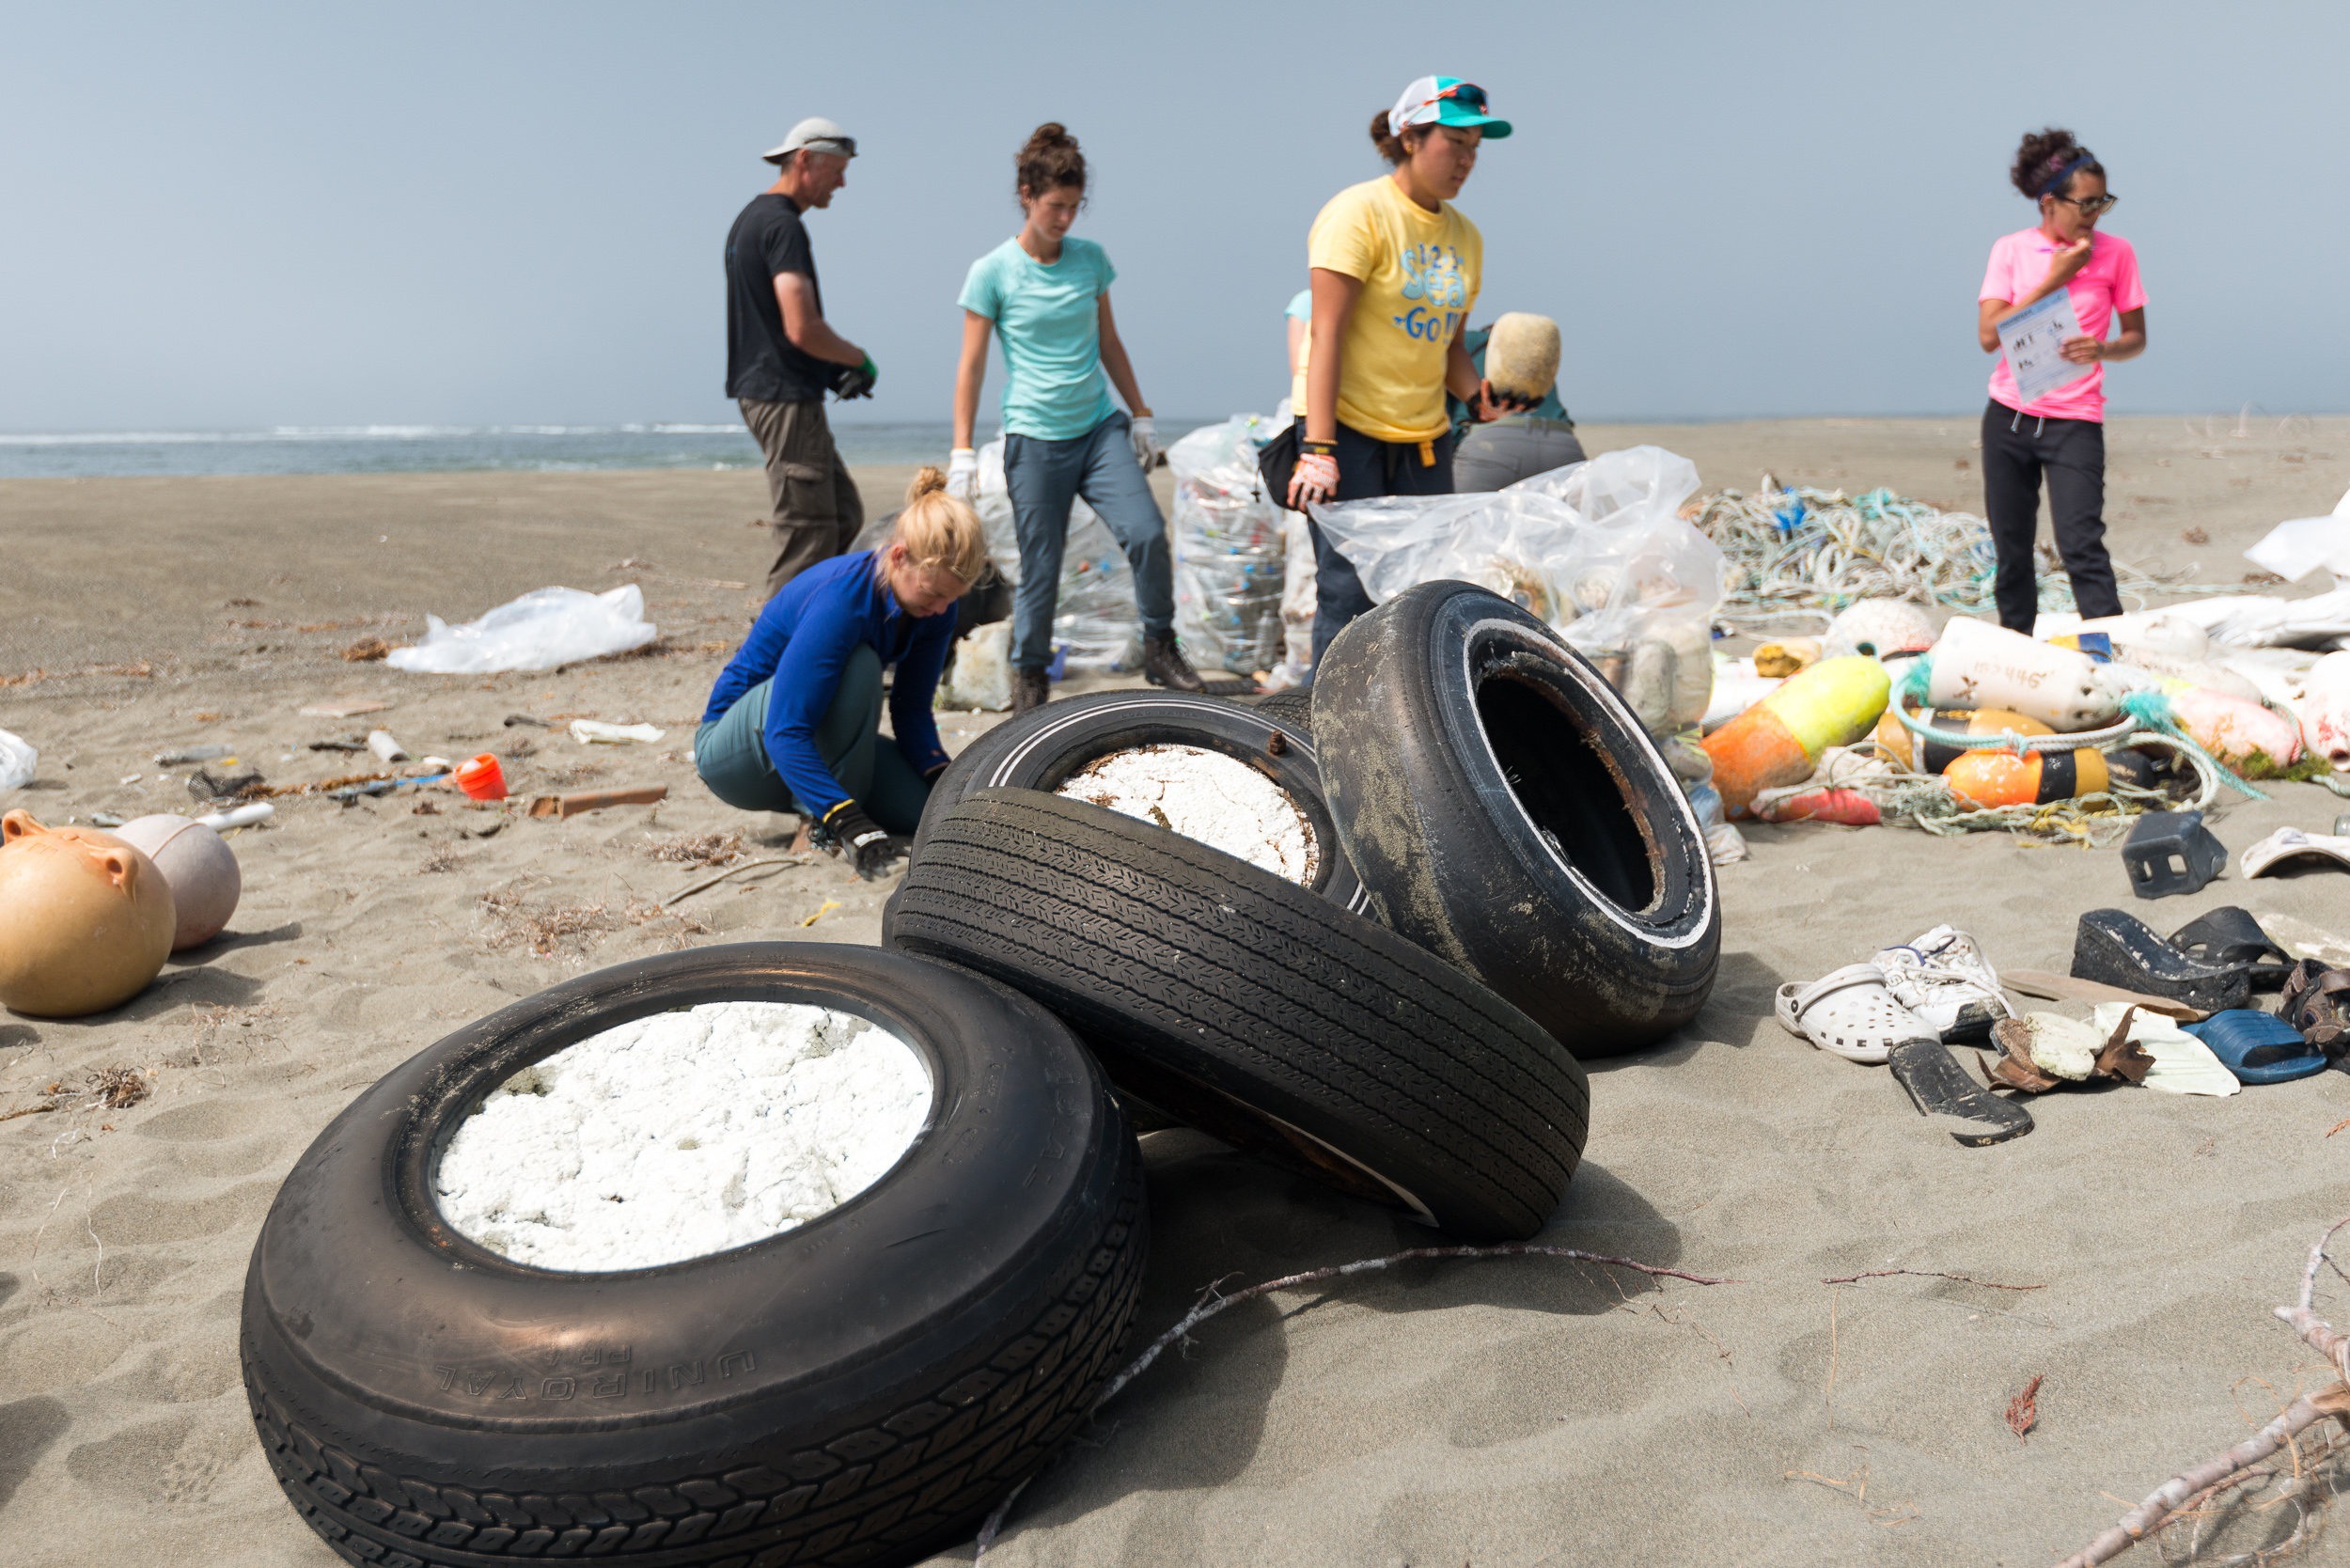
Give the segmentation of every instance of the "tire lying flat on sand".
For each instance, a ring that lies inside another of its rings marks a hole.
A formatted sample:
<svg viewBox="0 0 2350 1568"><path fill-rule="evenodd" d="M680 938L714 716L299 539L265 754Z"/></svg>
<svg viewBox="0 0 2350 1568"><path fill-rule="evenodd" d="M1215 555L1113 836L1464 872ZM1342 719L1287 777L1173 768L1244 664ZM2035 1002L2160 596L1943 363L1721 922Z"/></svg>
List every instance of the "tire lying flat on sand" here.
<svg viewBox="0 0 2350 1568"><path fill-rule="evenodd" d="M1313 891L1360 914L1368 899L1346 856L1324 799L1310 723L1292 702L1276 709L1202 695L1120 690L1057 700L991 729L973 741L938 779L912 844L911 858L918 860L925 852L933 823L955 804L984 789L1015 788L1051 793L1088 764L1114 753L1154 745L1192 745L1235 757L1273 780L1293 800L1311 826L1320 857Z"/></svg>
<svg viewBox="0 0 2350 1568"><path fill-rule="evenodd" d="M575 1555L659 1568L760 1563L907 1563L971 1536L988 1506L1045 1458L1090 1407L1126 1334L1139 1288L1146 1232L1137 1149L1097 1069L1063 1025L1005 988L887 952L810 944L744 944L662 956L586 976L510 1006L423 1051L361 1096L311 1146L281 1188L254 1250L242 1313L243 1367L260 1440L290 1500L347 1561L459 1568ZM560 1273L512 1263L453 1232L431 1198L435 1163L456 1122L501 1081L567 1044L651 1012L728 1000L791 1001L854 1012L907 1041L927 1064L934 1090L930 1123L887 1175L837 1209L776 1237L683 1262L618 1273Z"/></svg>
<svg viewBox="0 0 2350 1568"><path fill-rule="evenodd" d="M1350 859L1369 890L1371 915L1494 987L1580 1057L1608 1056L1652 1043L1696 1015L1711 991L1718 960L1720 918L1713 867L1693 810L1638 721L1599 673L1540 619L1480 588L1449 580L1418 586L1353 622L1332 643L1316 673L1313 711L1324 786Z"/></svg>
<svg viewBox="0 0 2350 1568"><path fill-rule="evenodd" d="M1478 1240L1523 1239L1539 1230L1561 1198L1586 1138L1589 1088L1579 1064L1546 1033L1492 992L1416 946L1292 883L1193 840L1089 804L1022 790L986 790L943 811L888 912L884 941L902 950L965 966L1019 989L1065 1018L1093 1048L1120 1089L1198 1127L1361 1197L1413 1212L1452 1233Z"/></svg>

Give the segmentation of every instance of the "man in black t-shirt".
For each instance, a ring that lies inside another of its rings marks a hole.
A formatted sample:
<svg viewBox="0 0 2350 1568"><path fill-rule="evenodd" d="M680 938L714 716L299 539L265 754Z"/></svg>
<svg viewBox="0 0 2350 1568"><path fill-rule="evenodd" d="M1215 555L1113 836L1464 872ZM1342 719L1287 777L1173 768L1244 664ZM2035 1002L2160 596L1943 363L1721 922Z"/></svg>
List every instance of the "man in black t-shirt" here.
<svg viewBox="0 0 2350 1568"><path fill-rule="evenodd" d="M765 585L769 597L801 572L847 550L864 525L862 501L829 431L822 400L827 389L845 399L870 396L877 373L870 355L834 332L824 320L816 271L802 213L828 206L855 153L854 140L827 119L813 117L797 124L780 146L761 155L778 167L779 177L740 212L727 239L728 366L727 386L761 447L771 494L774 556Z"/></svg>

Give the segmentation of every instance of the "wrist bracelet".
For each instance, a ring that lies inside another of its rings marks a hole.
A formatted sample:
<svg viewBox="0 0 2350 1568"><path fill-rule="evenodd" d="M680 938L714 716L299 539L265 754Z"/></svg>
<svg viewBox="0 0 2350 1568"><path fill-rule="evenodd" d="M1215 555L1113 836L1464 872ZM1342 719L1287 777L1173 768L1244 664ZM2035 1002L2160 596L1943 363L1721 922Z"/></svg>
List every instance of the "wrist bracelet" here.
<svg viewBox="0 0 2350 1568"><path fill-rule="evenodd" d="M1335 441L1320 441L1309 439L1301 439L1299 445L1301 453L1309 455L1335 456L1337 448Z"/></svg>

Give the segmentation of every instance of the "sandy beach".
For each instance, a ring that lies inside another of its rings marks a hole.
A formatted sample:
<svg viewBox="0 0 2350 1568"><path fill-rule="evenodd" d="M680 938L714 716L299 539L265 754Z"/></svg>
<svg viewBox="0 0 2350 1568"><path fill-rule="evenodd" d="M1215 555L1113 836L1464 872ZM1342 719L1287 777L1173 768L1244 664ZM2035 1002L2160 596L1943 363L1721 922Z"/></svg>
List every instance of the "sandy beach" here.
<svg viewBox="0 0 2350 1568"><path fill-rule="evenodd" d="M1415 1264L1252 1302L1217 1318L1138 1381L1026 1490L989 1562L1020 1565L1323 1562L1528 1568L1582 1562L2045 1563L2076 1549L2179 1467L2241 1439L2321 1373L2269 1308L2293 1299L2309 1243L2350 1205L2350 1081L2337 1072L2215 1101L2127 1089L2042 1096L2032 1135L1993 1149L1959 1148L1885 1074L1818 1052L1771 1020L1771 993L1947 921L1973 933L2000 967L2066 970L2080 913L2122 904L2166 933L2227 903L2350 933L2350 874L2316 870L2137 905L2114 852L1811 825L1749 829L1752 859L1725 870L1723 978L1697 1025L1650 1052L1593 1065L1591 1142L1543 1241L1738 1280L1712 1287L1546 1259ZM184 767L159 767L159 751L220 743L279 785L357 772L372 759L308 747L386 727L415 755L498 752L515 793L666 783L669 799L557 822L437 801L284 799L268 826L235 836L246 886L232 927L119 1011L69 1022L0 1016L0 1556L24 1568L198 1561L306 1568L337 1560L284 1503L255 1440L239 1377L236 1311L254 1234L289 1168L328 1120L392 1066L471 1019L579 972L683 946L759 938L874 944L885 895L830 860L760 868L668 904L709 870L663 856L691 836L738 834L754 857L784 857L791 819L744 819L700 788L689 754L707 689L747 623L766 560L761 476L732 471L0 480L0 724L40 749L36 782L3 801L52 823L188 808ZM2350 419L2119 419L2110 431L2107 514L2115 557L2238 583L2242 550L2280 520L2330 510L2350 482ZM1429 1232L1181 1130L1144 1138L1154 1237L1139 1328L1155 1335L1202 1292L1428 1244ZM1782 482L1895 492L1980 511L1972 418L1583 428L1591 452L1651 441L1694 459L1709 489ZM415 677L339 655L364 636L401 643L548 583L599 589L638 582L662 640L643 654L531 675ZM2350 801L2289 783L2215 820L2232 852L2285 824L2324 832ZM652 745L587 747L562 732L572 716L663 728ZM113 1067L139 1071L147 1096L118 1108L75 1091ZM2293 1528L2281 1508L2229 1525L2217 1543L2245 1552ZM904 470L860 472L870 513L896 506ZM303 716L301 708L349 696L387 704L366 717ZM2034 1377L2039 1422L2022 1441L2003 1417ZM950 750L997 718L941 715ZM2308 1560L2350 1560L2336 1532Z"/></svg>

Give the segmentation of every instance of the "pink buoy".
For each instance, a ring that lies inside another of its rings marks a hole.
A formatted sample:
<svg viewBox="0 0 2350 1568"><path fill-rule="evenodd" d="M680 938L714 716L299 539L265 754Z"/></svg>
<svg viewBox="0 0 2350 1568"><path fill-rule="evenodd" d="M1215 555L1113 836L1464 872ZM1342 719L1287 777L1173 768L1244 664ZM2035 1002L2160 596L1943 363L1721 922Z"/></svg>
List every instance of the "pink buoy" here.
<svg viewBox="0 0 2350 1568"><path fill-rule="evenodd" d="M2167 696L2174 717L2189 737L2232 769L2240 766L2257 751L2278 767L2289 766L2302 756L2301 737L2296 724L2261 705L2206 688L2186 687L2170 691Z"/></svg>

